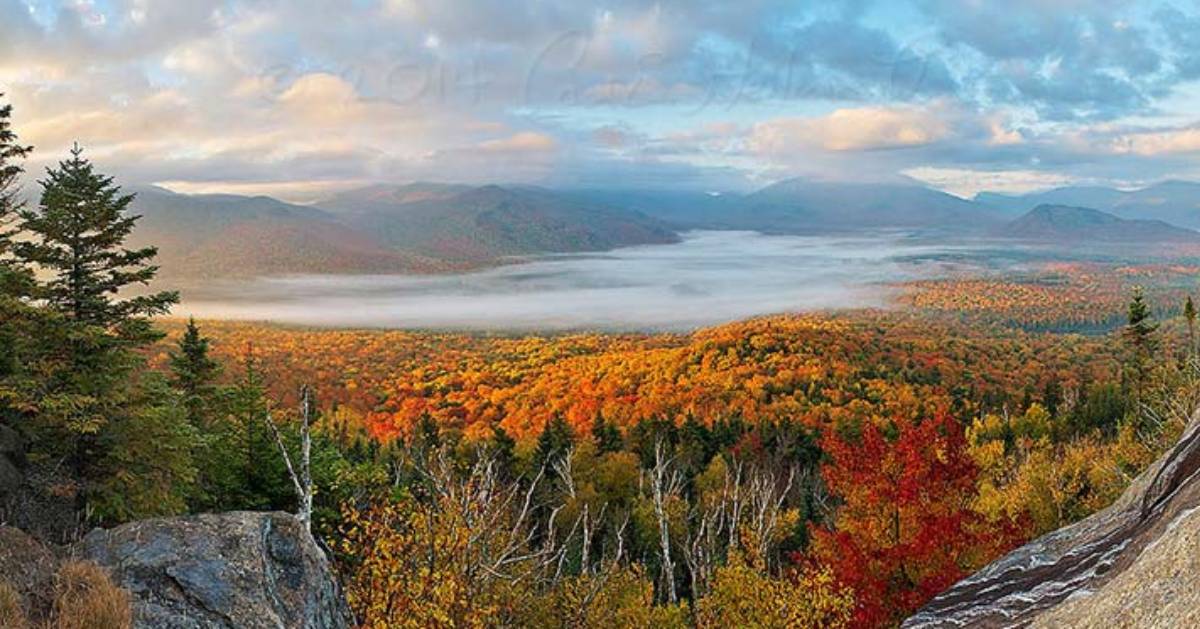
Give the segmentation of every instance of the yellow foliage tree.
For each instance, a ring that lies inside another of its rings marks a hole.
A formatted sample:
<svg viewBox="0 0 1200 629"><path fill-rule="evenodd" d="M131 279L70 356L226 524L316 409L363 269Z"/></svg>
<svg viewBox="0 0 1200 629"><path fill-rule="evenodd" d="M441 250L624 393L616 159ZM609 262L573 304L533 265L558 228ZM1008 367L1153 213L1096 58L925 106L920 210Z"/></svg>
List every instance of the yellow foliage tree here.
<svg viewBox="0 0 1200 629"><path fill-rule="evenodd" d="M844 627L848 625L855 604L853 594L850 590L837 584L829 572L812 570L791 573L784 578L774 578L747 562L741 554L731 551L728 563L716 570L708 593L696 604L696 625L701 628L726 629L734 627L760 629L781 629L797 627L828 628Z"/></svg>

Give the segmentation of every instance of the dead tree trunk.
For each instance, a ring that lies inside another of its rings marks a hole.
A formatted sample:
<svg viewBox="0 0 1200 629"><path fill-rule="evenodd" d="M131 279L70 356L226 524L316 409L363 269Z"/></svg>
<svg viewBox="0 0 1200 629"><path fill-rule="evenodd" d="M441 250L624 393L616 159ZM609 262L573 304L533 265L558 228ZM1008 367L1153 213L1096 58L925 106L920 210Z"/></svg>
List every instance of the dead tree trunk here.
<svg viewBox="0 0 1200 629"><path fill-rule="evenodd" d="M311 388L305 384L301 389L301 420L300 431L301 447L299 473L298 474L278 428L268 412L267 423L284 460L298 498L297 518L311 535L311 529L313 506L313 492L310 463L311 457L311 426L314 414Z"/></svg>
<svg viewBox="0 0 1200 629"><path fill-rule="evenodd" d="M660 549L662 556L662 576L667 587L668 601L673 605L678 601L674 575L674 565L671 558L671 548L666 500L678 490L679 479L677 473L670 471L672 461L666 457L661 437L655 444L655 466L652 472L652 496L660 534Z"/></svg>

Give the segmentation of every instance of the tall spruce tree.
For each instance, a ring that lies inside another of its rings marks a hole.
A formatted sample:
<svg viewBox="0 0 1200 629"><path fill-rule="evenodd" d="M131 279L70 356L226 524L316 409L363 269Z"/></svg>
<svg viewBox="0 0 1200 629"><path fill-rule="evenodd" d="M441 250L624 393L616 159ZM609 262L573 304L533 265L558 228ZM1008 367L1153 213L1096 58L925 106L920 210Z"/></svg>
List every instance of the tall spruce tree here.
<svg viewBox="0 0 1200 629"><path fill-rule="evenodd" d="M189 423L198 428L204 426L211 415L216 389L216 380L221 371L221 364L209 357L210 339L201 335L200 331L193 318L189 318L185 331L178 343L177 351L170 353L171 384L183 397Z"/></svg>
<svg viewBox="0 0 1200 629"><path fill-rule="evenodd" d="M149 318L166 312L179 298L173 291L126 297L119 294L126 286L148 284L158 270L150 262L157 251L153 248L130 250L123 245L139 218L126 213L133 196L122 194L111 178L97 173L76 146L70 158L47 172L39 205L18 209L18 228L24 237L13 244L12 251L21 264L35 268L44 279L33 286L33 301L40 312L53 319L54 340L41 342L38 348L57 369L41 383L38 412L30 425L35 447L45 458L65 457L81 491L77 495L102 522L136 516L136 509L112 500L116 486L109 482L113 474L150 483L150 476L138 476L122 460L122 452L156 452L160 460L182 457L170 470L187 469L191 449L154 436L154 422L172 422L171 413L147 413L149 408L178 403L162 396L170 392L164 387L145 389L138 368L145 361L135 350L161 337ZM180 441L190 436L179 432Z"/></svg>
<svg viewBox="0 0 1200 629"><path fill-rule="evenodd" d="M117 339L140 345L156 340L161 335L150 325L148 317L166 313L178 299L178 293L169 291L119 298L119 291L133 285L148 285L159 269L150 263L157 253L156 248L125 249L124 244L139 218L126 212L134 196L123 194L111 177L97 173L91 163L82 157L82 149L77 145L71 150L71 158L48 170L39 207L19 209L20 227L34 239L14 244L18 257L48 273L51 278L39 289L39 296L52 308L78 323L102 329Z"/></svg>
<svg viewBox="0 0 1200 629"><path fill-rule="evenodd" d="M7 104L0 107L0 381L14 374L20 362L18 344L20 339L19 324L29 312L20 299L28 294L32 281L32 275L10 255L17 213L22 206L19 194L19 178L23 172L21 162L33 148L20 144L11 126L12 106ZM8 414L0 403L0 422ZM13 396L0 394L0 400ZM1 381L0 389L8 390Z"/></svg>
<svg viewBox="0 0 1200 629"><path fill-rule="evenodd" d="M279 454L268 424L272 406L258 362L252 347L247 347L244 358L243 373L230 392L227 420L214 427L215 437L214 462L206 474L211 477L209 490L212 507L221 510L244 509L291 509L295 499L283 461Z"/></svg>
<svg viewBox="0 0 1200 629"><path fill-rule="evenodd" d="M1142 352L1152 352L1156 347L1156 340L1154 334L1159 326L1153 322L1151 310L1145 301L1143 291L1139 288L1135 288L1128 307L1127 324L1124 330L1124 334L1130 345Z"/></svg>
<svg viewBox="0 0 1200 629"><path fill-rule="evenodd" d="M0 107L0 290L6 295L11 295L17 287L12 282L20 277L25 285L29 277L27 270L22 268L10 255L16 228L17 214L23 206L20 196L19 179L24 171L21 162L32 151L32 147L20 144L17 136L11 125L12 105L6 104Z"/></svg>
<svg viewBox="0 0 1200 629"><path fill-rule="evenodd" d="M1187 354L1189 358L1195 354L1196 350L1196 328L1197 312L1196 307L1191 296L1188 295L1184 304L1183 313L1186 321L1188 332L1188 345Z"/></svg>
<svg viewBox="0 0 1200 629"><path fill-rule="evenodd" d="M1141 289L1136 287L1128 307L1128 321L1122 332L1129 349L1130 357L1128 367L1128 377L1133 387L1134 396L1139 396L1147 379L1151 364L1158 347L1158 340L1156 334L1159 325L1153 321L1150 309L1146 303Z"/></svg>

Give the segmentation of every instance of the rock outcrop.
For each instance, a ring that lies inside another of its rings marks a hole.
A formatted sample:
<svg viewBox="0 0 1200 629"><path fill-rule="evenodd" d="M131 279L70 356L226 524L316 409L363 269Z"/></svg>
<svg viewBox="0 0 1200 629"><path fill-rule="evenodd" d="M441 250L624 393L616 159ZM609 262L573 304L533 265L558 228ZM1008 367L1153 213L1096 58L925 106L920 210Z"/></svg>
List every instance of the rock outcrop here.
<svg viewBox="0 0 1200 629"><path fill-rule="evenodd" d="M170 629L340 628L349 626L349 615L326 558L313 539L293 516L282 513L232 512L138 521L107 530L95 529L73 548L74 553L108 568L115 582L133 594L135 627Z"/></svg>
<svg viewBox="0 0 1200 629"><path fill-rule="evenodd" d="M1200 476L1200 421L1193 421L1175 447L1137 478L1116 503L1082 521L1049 534L1017 549L941 594L903 624L909 628L974 627L1200 627Z"/></svg>

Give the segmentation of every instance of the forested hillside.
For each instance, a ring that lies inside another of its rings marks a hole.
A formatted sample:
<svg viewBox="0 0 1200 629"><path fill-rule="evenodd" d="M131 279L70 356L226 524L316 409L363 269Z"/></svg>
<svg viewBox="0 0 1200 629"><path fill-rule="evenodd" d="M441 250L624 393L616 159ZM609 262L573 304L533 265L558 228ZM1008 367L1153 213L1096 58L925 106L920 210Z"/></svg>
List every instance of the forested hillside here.
<svg viewBox="0 0 1200 629"><path fill-rule="evenodd" d="M154 187L139 187L127 211L140 218L129 242L137 246L157 245L161 253L157 260L166 279L187 280L323 273L436 273L501 263L511 256L606 250L622 246L676 242L679 238L667 225L642 214L533 188L472 187L431 184L417 184L399 187L377 186L340 193L314 207L288 204L269 197L249 197L225 194L185 195Z"/></svg>
<svg viewBox="0 0 1200 629"><path fill-rule="evenodd" d="M342 193L318 204L334 211L348 224L366 233L373 234L389 246L442 260L479 264L506 256L604 250L621 246L677 242L678 236L664 224L643 214L533 187L503 187L495 185L477 187L419 184L395 188L376 186Z"/></svg>
<svg viewBox="0 0 1200 629"><path fill-rule="evenodd" d="M129 212L140 217L130 240L132 245L157 246L160 252L157 260L167 278L249 277L295 273L377 273L431 272L453 268L446 262L389 248L368 234L339 223L335 216L314 208L283 203L268 197L245 197L233 195L181 195L159 188L137 188Z"/></svg>
<svg viewBox="0 0 1200 629"><path fill-rule="evenodd" d="M1165 181L1160 183L1134 190L1119 190L1111 188L1079 186L1065 187L1022 195L1011 195L992 193L981 193L973 197L975 201L1016 215L1042 204L1055 204L1081 206L1099 209L1127 219L1157 220L1192 229L1200 228L1200 184L1188 181Z"/></svg>
<svg viewBox="0 0 1200 629"><path fill-rule="evenodd" d="M1137 219L1125 219L1097 210L1081 207L1045 204L1038 206L996 231L996 235L1008 238L1059 243L1085 243L1090 245L1107 242L1140 242L1144 243L1167 242L1200 243L1200 232L1175 226L1159 220Z"/></svg>

